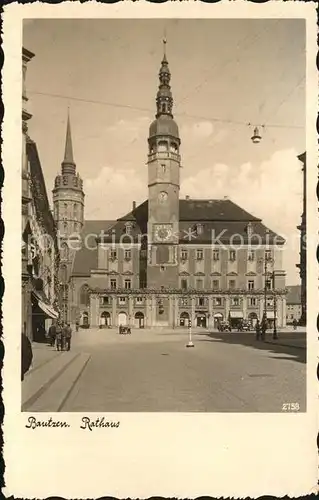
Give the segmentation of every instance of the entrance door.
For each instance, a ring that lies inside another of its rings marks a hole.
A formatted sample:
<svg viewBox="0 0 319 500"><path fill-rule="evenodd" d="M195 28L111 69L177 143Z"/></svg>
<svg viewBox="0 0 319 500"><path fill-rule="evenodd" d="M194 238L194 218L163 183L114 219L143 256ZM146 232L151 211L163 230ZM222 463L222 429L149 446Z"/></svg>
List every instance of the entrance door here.
<svg viewBox="0 0 319 500"><path fill-rule="evenodd" d="M127 322L127 314L124 312L120 312L118 315L118 325L126 326Z"/></svg>
<svg viewBox="0 0 319 500"><path fill-rule="evenodd" d="M144 328L144 314L141 312L137 312L135 315L135 327L138 328Z"/></svg>
<svg viewBox="0 0 319 500"><path fill-rule="evenodd" d="M202 315L198 315L200 316L197 316L197 326L202 328L206 328L207 326L207 321L206 316Z"/></svg>

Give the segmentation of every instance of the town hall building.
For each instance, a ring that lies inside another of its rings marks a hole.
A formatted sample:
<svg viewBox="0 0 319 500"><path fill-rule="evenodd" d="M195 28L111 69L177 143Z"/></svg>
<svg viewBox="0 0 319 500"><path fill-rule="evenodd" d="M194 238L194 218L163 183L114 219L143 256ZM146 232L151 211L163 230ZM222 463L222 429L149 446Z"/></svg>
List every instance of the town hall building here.
<svg viewBox="0 0 319 500"><path fill-rule="evenodd" d="M156 98L156 116L149 128L147 165L148 169L148 199L138 206L132 200L132 210L115 221L84 220L84 196L82 180L77 173L73 155L70 122L68 118L65 154L61 174L56 178L54 190L54 214L58 225L64 232L62 258L67 270L67 302L66 318L74 324L78 323L83 327L117 327L122 324L138 328L167 327L176 328L190 325L202 328L214 328L222 321L230 321L234 327L242 320L256 321L265 315L271 324L276 316L278 327L286 326L285 272L283 266L284 239L266 227L259 218L255 217L228 199L180 199L181 141L178 126L173 116L173 100L170 83L171 76L165 51L159 74L159 85ZM70 244L71 232L81 234L79 247Z"/></svg>

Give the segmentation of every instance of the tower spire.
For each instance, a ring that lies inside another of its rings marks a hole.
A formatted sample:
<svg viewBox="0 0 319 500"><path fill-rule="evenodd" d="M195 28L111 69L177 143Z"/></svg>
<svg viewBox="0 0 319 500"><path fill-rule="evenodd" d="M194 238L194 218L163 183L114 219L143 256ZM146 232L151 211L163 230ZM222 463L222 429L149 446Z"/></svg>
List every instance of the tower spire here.
<svg viewBox="0 0 319 500"><path fill-rule="evenodd" d="M161 67L159 73L159 86L157 94L156 101L157 110L156 119L163 115L173 117L172 113L173 103L173 99L171 91L170 82L171 75L170 72L167 59L166 48L167 40L164 35L163 42L163 58L161 63Z"/></svg>
<svg viewBox="0 0 319 500"><path fill-rule="evenodd" d="M70 115L69 108L68 109L67 122L66 137L65 148L64 159L62 163L62 173L65 174L75 174L75 164L73 156L72 138L71 133Z"/></svg>

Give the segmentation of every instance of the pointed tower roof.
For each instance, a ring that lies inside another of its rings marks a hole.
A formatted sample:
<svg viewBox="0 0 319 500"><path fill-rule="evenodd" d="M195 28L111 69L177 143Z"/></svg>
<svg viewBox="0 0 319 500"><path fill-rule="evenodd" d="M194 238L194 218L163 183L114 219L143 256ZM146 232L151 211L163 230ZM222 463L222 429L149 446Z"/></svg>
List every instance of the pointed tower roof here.
<svg viewBox="0 0 319 500"><path fill-rule="evenodd" d="M167 40L164 37L163 42L163 56L159 73L159 85L156 97L156 105L157 109L156 118L150 126L150 130L149 137L160 135L168 135L179 138L179 134L178 127L173 118L173 99L170 84L171 74L169 68L166 51Z"/></svg>
<svg viewBox="0 0 319 500"><path fill-rule="evenodd" d="M75 174L76 167L73 156L72 138L71 133L70 114L68 109L66 136L65 148L64 159L62 163L62 174Z"/></svg>

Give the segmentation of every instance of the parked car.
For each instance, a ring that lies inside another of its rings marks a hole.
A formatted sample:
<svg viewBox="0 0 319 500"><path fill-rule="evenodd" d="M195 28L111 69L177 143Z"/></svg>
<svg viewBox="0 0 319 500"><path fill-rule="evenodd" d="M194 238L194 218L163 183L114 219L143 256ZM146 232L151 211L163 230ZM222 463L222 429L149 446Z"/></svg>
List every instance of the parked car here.
<svg viewBox="0 0 319 500"><path fill-rule="evenodd" d="M231 327L229 323L227 322L220 322L218 326L218 331L223 332L231 332Z"/></svg>

